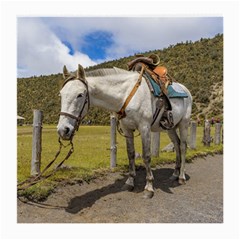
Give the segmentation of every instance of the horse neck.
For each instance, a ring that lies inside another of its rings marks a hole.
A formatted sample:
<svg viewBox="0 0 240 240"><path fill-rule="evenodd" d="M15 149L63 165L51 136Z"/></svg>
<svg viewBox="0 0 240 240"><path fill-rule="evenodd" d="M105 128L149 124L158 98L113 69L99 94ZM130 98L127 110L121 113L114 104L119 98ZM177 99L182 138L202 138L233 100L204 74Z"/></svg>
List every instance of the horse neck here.
<svg viewBox="0 0 240 240"><path fill-rule="evenodd" d="M134 80L138 78L136 74L128 73L130 74L120 74L97 77L88 77L87 79L89 87L89 91L90 101L91 106L96 106L110 111L117 112L120 110L127 96L131 90L136 81Z"/></svg>

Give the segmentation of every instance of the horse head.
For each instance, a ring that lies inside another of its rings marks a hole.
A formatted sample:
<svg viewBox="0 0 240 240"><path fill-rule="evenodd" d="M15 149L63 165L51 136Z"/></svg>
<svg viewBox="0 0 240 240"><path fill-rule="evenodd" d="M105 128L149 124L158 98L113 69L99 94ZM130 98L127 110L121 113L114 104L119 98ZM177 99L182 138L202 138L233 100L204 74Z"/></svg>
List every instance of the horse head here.
<svg viewBox="0 0 240 240"><path fill-rule="evenodd" d="M84 70L82 66L78 64L78 70L74 73L69 73L65 65L63 69L63 74L64 82L62 88L60 92L61 100L61 109L60 116L57 128L58 133L60 137L64 140L70 140L73 136L76 129L77 131L82 119L84 118L88 111L89 107L89 97L88 86Z"/></svg>

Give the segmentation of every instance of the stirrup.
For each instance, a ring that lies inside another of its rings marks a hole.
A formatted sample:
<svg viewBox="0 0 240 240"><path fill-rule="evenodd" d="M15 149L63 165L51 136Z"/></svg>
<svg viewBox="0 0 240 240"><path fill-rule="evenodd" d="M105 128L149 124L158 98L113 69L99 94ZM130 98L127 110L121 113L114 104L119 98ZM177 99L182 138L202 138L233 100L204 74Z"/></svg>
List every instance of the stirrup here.
<svg viewBox="0 0 240 240"><path fill-rule="evenodd" d="M172 111L168 110L166 111L164 111L163 115L159 123L160 127L161 127L165 130L169 130L173 128L174 124L173 119Z"/></svg>

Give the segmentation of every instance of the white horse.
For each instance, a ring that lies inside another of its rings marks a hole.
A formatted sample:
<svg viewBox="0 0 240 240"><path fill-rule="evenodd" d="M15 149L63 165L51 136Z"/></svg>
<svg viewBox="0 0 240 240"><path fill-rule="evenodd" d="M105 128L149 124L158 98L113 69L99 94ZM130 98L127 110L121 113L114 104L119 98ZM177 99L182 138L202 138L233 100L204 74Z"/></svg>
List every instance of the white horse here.
<svg viewBox="0 0 240 240"><path fill-rule="evenodd" d="M117 68L94 70L87 78L82 66L78 64L78 70L74 73L69 73L64 65L63 74L65 82L60 92L61 98L61 111L57 130L60 137L65 140L72 139L75 131L79 126L80 122L88 112L90 106L96 106L117 113L122 107L139 78L139 72L131 72ZM159 121L163 112L161 110L157 119L153 125L152 124L155 111L157 98L152 95L146 82L143 77L140 85L126 107L125 112L126 116L120 120L120 126L126 136L126 142L129 161L129 175L124 187L124 189L133 190L134 186L134 179L136 175L135 168L135 160L134 137L133 132L137 129L141 135L142 145L142 155L146 170L146 176L145 197L150 198L154 195L154 191L153 182L154 178L150 167L151 157L151 131L160 131ZM172 83L177 87L183 89L188 96L187 98L174 98L170 99L172 110L174 126L171 130L168 130L168 134L175 147L176 153L176 164L174 172L171 180L177 180L182 184L186 182L185 172L186 143L192 105L192 98L190 92L182 85L178 83ZM179 136L175 130L179 127Z"/></svg>

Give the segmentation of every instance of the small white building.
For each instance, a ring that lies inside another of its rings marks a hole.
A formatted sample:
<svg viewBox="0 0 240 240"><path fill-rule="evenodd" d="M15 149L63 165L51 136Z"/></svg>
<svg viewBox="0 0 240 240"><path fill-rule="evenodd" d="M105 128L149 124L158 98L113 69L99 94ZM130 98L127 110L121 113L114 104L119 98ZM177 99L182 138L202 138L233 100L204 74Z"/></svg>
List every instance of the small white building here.
<svg viewBox="0 0 240 240"><path fill-rule="evenodd" d="M18 115L17 116L17 120L21 119L24 120L25 118Z"/></svg>
<svg viewBox="0 0 240 240"><path fill-rule="evenodd" d="M22 126L25 119L25 118L18 115L17 116L17 125L18 125Z"/></svg>

